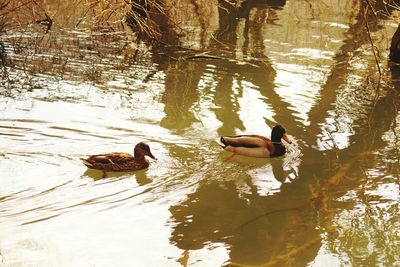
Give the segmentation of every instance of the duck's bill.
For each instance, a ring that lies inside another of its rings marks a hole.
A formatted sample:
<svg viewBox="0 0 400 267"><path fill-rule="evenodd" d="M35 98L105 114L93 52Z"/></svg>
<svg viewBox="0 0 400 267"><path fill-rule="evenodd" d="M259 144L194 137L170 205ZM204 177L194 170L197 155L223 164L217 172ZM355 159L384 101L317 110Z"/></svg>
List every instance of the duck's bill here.
<svg viewBox="0 0 400 267"><path fill-rule="evenodd" d="M286 141L287 143L291 144L292 142L286 134L285 133L282 137L282 139Z"/></svg>
<svg viewBox="0 0 400 267"><path fill-rule="evenodd" d="M149 155L148 156L155 160L157 160L157 159L151 152L147 154Z"/></svg>

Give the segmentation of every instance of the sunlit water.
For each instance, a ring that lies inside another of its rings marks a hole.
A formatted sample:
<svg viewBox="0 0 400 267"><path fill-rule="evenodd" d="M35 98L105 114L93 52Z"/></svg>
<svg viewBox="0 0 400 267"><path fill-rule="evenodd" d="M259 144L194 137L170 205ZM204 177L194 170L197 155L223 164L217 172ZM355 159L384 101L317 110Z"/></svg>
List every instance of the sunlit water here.
<svg viewBox="0 0 400 267"><path fill-rule="evenodd" d="M290 17L294 14L309 14L310 5L304 1L291 1L278 8L260 8L261 15L251 13L249 40L242 40L244 26L238 22L236 51L224 50L219 59L181 59L196 53L190 50L163 48L148 50L144 58L128 60L116 52L118 44L111 43L107 54L86 53L48 67L39 60L53 55L37 53L27 67L35 74L29 74L18 68L6 67L8 78L2 80L0 108L0 264L7 266L216 266L224 265L331 266L347 265L362 266L396 266L400 264L399 175L400 136L399 87L393 82L375 82L376 68L366 35L356 41L346 34L360 25L348 21L355 15L332 9L331 17L316 13L311 16L298 16L295 27ZM277 159L252 159L238 156L226 163L223 159L229 155L217 143L219 135L257 133L269 136L271 127L278 123L284 125L294 144L287 145L288 153ZM129 173L113 173L103 180L101 172L89 170L78 159L86 155L114 151L132 152L134 144L141 141L148 143L157 159L147 170ZM11 43L4 41L6 52L15 62L24 62L25 54L16 52ZM255 26L264 13L272 12L279 23L266 24L262 27ZM247 49L254 52L246 61L242 53ZM77 33L82 43L91 36ZM388 22L388 32L396 29ZM317 4L312 11L321 11ZM73 52L73 46L63 50Z"/></svg>

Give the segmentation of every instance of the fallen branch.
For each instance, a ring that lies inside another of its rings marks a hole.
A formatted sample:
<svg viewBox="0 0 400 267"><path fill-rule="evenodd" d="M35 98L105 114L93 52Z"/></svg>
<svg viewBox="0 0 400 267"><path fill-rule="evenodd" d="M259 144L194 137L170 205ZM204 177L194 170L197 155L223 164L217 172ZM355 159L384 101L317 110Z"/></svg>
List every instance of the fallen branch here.
<svg viewBox="0 0 400 267"><path fill-rule="evenodd" d="M198 59L202 58L205 59L217 59L222 60L227 58L219 57L220 56L207 55L203 53L201 54L193 55L185 57L184 59L187 60L194 59Z"/></svg>
<svg viewBox="0 0 400 267"><path fill-rule="evenodd" d="M202 53L184 57L185 60L198 59L205 59L222 60L226 60L230 62L232 62L239 65L248 65L253 67L260 68L260 66L246 61L241 61L234 59L223 57L211 55L208 55L207 52Z"/></svg>

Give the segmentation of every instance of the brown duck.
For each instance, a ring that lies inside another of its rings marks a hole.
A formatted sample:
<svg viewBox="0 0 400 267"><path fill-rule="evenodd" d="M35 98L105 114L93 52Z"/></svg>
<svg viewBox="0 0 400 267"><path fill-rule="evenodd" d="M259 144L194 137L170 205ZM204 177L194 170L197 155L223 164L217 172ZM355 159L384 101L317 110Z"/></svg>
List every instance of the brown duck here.
<svg viewBox="0 0 400 267"><path fill-rule="evenodd" d="M135 146L134 151L134 156L128 153L122 152L114 152L89 156L88 158L81 158L82 162L89 168L92 169L101 170L103 173L103 178L107 177L107 172L113 171L114 172L123 172L134 171L144 169L149 166L149 161L144 156L148 156L156 160L149 147L146 143L140 142Z"/></svg>

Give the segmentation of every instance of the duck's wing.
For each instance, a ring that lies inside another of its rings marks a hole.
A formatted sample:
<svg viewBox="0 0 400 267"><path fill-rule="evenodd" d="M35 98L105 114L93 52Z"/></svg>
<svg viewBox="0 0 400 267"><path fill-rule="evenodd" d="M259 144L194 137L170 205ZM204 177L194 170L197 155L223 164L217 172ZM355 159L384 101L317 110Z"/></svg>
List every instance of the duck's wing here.
<svg viewBox="0 0 400 267"><path fill-rule="evenodd" d="M220 140L222 144L226 147L228 146L237 147L253 148L262 147L267 147L271 143L270 139L267 138L263 136L257 135L238 135L236 136L222 136Z"/></svg>
<svg viewBox="0 0 400 267"><path fill-rule="evenodd" d="M134 158L131 154L122 152L112 152L114 153L109 153L103 154L93 155L88 158L87 161L91 162L104 163L102 164L113 163L118 164L133 160Z"/></svg>
<svg viewBox="0 0 400 267"><path fill-rule="evenodd" d="M136 162L135 161L133 156L127 153L121 152L114 152L112 153L93 155L85 159L81 159L82 161L87 167L95 169L106 170L113 170L118 171L124 169L127 164L133 165L131 164Z"/></svg>

